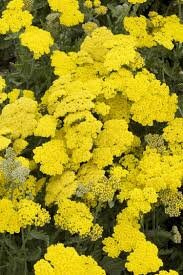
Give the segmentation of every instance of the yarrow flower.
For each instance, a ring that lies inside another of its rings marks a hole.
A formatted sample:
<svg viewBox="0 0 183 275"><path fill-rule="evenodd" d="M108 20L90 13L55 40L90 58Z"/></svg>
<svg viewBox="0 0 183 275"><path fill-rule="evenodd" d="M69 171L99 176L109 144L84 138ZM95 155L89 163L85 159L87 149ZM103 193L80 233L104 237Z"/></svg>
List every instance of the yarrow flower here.
<svg viewBox="0 0 183 275"><path fill-rule="evenodd" d="M54 0L48 0L48 2L50 6L53 11L57 11L61 13L60 18L60 23L69 27L72 26L76 25L83 22L84 18L84 14L81 13L79 9L79 5L78 0L64 0L60 1Z"/></svg>
<svg viewBox="0 0 183 275"><path fill-rule="evenodd" d="M89 233L91 229L93 223L93 217L88 207L83 203L69 200L70 199L62 199L58 204L58 209L56 214L54 218L55 218L55 224L61 228L65 230L67 230L73 234L77 233L81 235L85 235Z"/></svg>
<svg viewBox="0 0 183 275"><path fill-rule="evenodd" d="M60 140L55 139L43 144L42 146L37 147L33 150L34 154L34 159L36 163L40 163L42 165L41 166L40 170L44 173L48 174L49 175L57 175L62 174L63 170L64 170L64 166L68 161L68 156L65 149L64 142Z"/></svg>
<svg viewBox="0 0 183 275"><path fill-rule="evenodd" d="M79 255L78 254L74 248L70 247L64 247L64 245L60 243L52 246L48 247L47 252L44 257L45 259L40 260L34 265L35 275L42 275L43 273L50 274L64 274L73 275L73 269L75 275L94 275L92 274L100 275L104 275L106 274L104 270L99 266L98 265L93 258L89 256Z"/></svg>
<svg viewBox="0 0 183 275"><path fill-rule="evenodd" d="M23 199L18 202L15 201L14 203L10 200L6 199L2 199L1 201L0 199L0 212L1 218L0 233L9 232L10 234L19 233L21 228L25 228L28 226L32 225L39 226L43 226L47 223L49 222L50 218L49 213L44 209L42 209L40 205L30 200Z"/></svg>
<svg viewBox="0 0 183 275"><path fill-rule="evenodd" d="M50 52L50 48L53 44L54 43L53 38L52 38L50 33L35 26L31 26L27 28L26 28L25 32L20 35L21 44L26 47L28 47L29 50L33 52L34 56L35 59L39 59L43 54L47 54Z"/></svg>

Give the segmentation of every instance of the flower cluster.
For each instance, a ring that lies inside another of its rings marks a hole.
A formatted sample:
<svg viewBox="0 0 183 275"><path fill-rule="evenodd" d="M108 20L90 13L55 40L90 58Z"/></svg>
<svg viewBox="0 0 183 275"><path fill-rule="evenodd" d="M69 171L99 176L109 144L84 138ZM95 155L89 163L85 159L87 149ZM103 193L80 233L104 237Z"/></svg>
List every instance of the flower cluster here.
<svg viewBox="0 0 183 275"><path fill-rule="evenodd" d="M78 254L74 248L70 247L66 247L61 243L59 243L59 244L48 247L47 252L44 257L46 259L42 259L35 264L34 267L35 271L35 275L40 275L44 273L49 274L64 274L73 275L73 271L74 269L74 274L79 275L94 275L92 274L100 275L104 275L106 274L104 270L100 267L97 264L93 258L89 256L79 255Z"/></svg>
<svg viewBox="0 0 183 275"><path fill-rule="evenodd" d="M47 54L50 52L50 48L53 44L53 38L52 38L50 33L35 26L31 26L27 28L26 28L25 32L20 35L21 44L24 46L30 48L28 49L34 53L34 57L35 59L39 59L43 54ZM37 39L39 39L39 43L37 43Z"/></svg>
<svg viewBox="0 0 183 275"><path fill-rule="evenodd" d="M20 232L20 229L29 226L33 225L42 227L43 226L50 221L50 217L48 213L45 209L41 208L41 206L33 201L24 199L14 203L10 200L6 199L2 199L1 201L0 199L0 212L1 218L0 233L4 233L7 232L11 234L17 233Z"/></svg>
<svg viewBox="0 0 183 275"><path fill-rule="evenodd" d="M91 229L93 220L93 217L89 209L84 203L72 201L68 199L67 199L60 201L58 205L58 209L56 214L54 218L55 218L55 224L64 230L68 230L69 231L73 234L75 233L79 233L81 235L85 235L89 233Z"/></svg>
<svg viewBox="0 0 183 275"><path fill-rule="evenodd" d="M61 14L60 17L60 23L63 24L68 27L76 25L83 22L84 18L84 14L81 13L79 9L79 5L78 0L65 0L61 1L53 0L48 0L50 6L53 11L57 11Z"/></svg>
<svg viewBox="0 0 183 275"><path fill-rule="evenodd" d="M180 20L176 15L166 16L162 16L155 12L150 12L149 14L149 18L144 17L146 16L134 17L126 17L124 23L126 29L131 35L137 39L138 47L151 47L158 44L163 46L166 48L171 50L174 46L173 41L182 42L183 27L181 23L180 24Z"/></svg>

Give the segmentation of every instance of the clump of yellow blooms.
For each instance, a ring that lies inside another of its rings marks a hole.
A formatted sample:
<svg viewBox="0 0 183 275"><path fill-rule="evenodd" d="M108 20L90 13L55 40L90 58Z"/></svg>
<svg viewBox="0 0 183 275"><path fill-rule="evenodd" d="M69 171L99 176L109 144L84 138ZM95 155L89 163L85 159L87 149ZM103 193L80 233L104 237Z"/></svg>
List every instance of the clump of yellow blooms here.
<svg viewBox="0 0 183 275"><path fill-rule="evenodd" d="M46 187L46 192L45 199L46 205L49 205L53 203L58 202L64 198L67 199L67 198L71 198L76 192L78 186L78 182L77 182L75 173L72 171L67 170L62 173L62 175L51 177Z"/></svg>
<svg viewBox="0 0 183 275"><path fill-rule="evenodd" d="M137 43L138 47L150 47L154 46L158 44L163 46L168 49L172 50L174 46L173 41L182 42L183 28L182 24L180 23L180 19L175 15L167 16L163 16L153 11L149 13L149 19L143 16L137 17L126 17L124 21L124 25L126 29L131 35L137 39Z"/></svg>
<svg viewBox="0 0 183 275"><path fill-rule="evenodd" d="M125 265L129 272L130 271L134 273L134 275L146 274L150 272L153 272L158 270L161 265L162 267L162 262L158 257L158 249L155 245L148 241L146 242L139 243L132 253L127 257L127 262Z"/></svg>
<svg viewBox="0 0 183 275"><path fill-rule="evenodd" d="M164 128L164 132L163 135L164 139L168 142L168 145L171 151L176 154L182 154L183 148L183 135L181 130L179 130L183 128L183 118L175 118L175 119L169 122L167 126L167 127Z"/></svg>
<svg viewBox="0 0 183 275"><path fill-rule="evenodd" d="M21 199L17 206L17 211L19 218L21 222L21 226L24 227L29 226L27 225L43 226L50 221L50 218L49 213L38 204L30 200L23 199L22 201Z"/></svg>
<svg viewBox="0 0 183 275"><path fill-rule="evenodd" d="M43 273L48 274L64 274L73 275L73 270L75 275L94 275L92 274L100 275L104 275L106 274L104 270L96 263L94 259L90 256L79 255L74 248L70 247L66 247L61 243L57 243L59 244L48 246L47 252L44 256L44 258L37 262L34 266L35 271L35 275L42 275Z"/></svg>
<svg viewBox="0 0 183 275"><path fill-rule="evenodd" d="M106 6L102 5L101 0L85 0L84 2L84 6L89 9L93 8L95 14L98 15L105 15L107 12L108 8Z"/></svg>
<svg viewBox="0 0 183 275"><path fill-rule="evenodd" d="M0 228L0 233L8 232L11 234L18 233L20 230L20 222L17 211L14 208L14 206L11 200L6 199L2 199L1 201L0 199L0 215L1 219Z"/></svg>
<svg viewBox="0 0 183 275"><path fill-rule="evenodd" d="M23 10L24 5L24 1L22 0L11 0L8 4L6 8L2 13L2 15L0 19L0 34L5 34L9 32L19 32L22 28L27 27L29 27L32 23L33 16L26 10Z"/></svg>
<svg viewBox="0 0 183 275"><path fill-rule="evenodd" d="M135 77L129 78L129 82L128 85L124 91L126 95L133 103L131 108L131 112L134 120L145 126L146 125L152 125L154 120L161 122L173 120L175 112L177 108L177 97L175 94L171 95L169 93L169 88L166 84L162 83L154 77L156 76L145 69L135 75Z"/></svg>
<svg viewBox="0 0 183 275"><path fill-rule="evenodd" d="M91 34L93 30L95 30L98 26L96 23L92 22L88 22L84 24L83 23L82 27L86 34L89 35Z"/></svg>
<svg viewBox="0 0 183 275"><path fill-rule="evenodd" d="M97 239L102 238L103 228L98 224L94 224L89 234L90 237L92 241L96 241Z"/></svg>
<svg viewBox="0 0 183 275"><path fill-rule="evenodd" d="M40 170L44 173L50 175L57 175L62 174L62 173L64 169L63 165L67 163L68 161L68 156L65 149L64 143L62 140L54 139L56 140L52 140L45 143L41 146L35 148L34 151L34 159L36 163L40 163L41 165Z"/></svg>
<svg viewBox="0 0 183 275"><path fill-rule="evenodd" d="M25 90L13 89L12 91L8 92L7 97L9 99L9 103L11 103L15 102L18 98L23 97L31 98L31 99L35 100L34 93L34 92L29 90Z"/></svg>
<svg viewBox="0 0 183 275"><path fill-rule="evenodd" d="M157 247L153 244L145 240L145 235L139 231L140 227L138 221L141 215L147 213L151 210L151 204L157 202L157 195L153 188L148 188L140 189L136 188L130 192L130 197L128 201L127 208L122 211L117 217L117 224L114 228L114 232L112 236L107 238L103 240L104 246L104 250L112 257L117 257L121 251L131 252L127 259L127 263L124 265L127 269L137 275L144 274L157 271L163 265L162 261L158 257L158 251ZM129 231L131 236L129 239ZM146 260L144 264L144 262L144 256Z"/></svg>
<svg viewBox="0 0 183 275"><path fill-rule="evenodd" d="M113 120L109 120L104 123L103 129L98 136L96 143L97 148L95 150L94 148L93 157L93 162L96 163L99 168L102 168L110 164L112 164L114 155L115 156L119 156L128 149L132 143L133 139L133 135L132 133L128 131L128 126L125 120L119 120L115 119ZM108 158L106 158L106 154L104 154L105 150L108 152Z"/></svg>
<svg viewBox="0 0 183 275"><path fill-rule="evenodd" d="M5 127L9 129L11 134L12 139L21 138L25 138L28 136L32 135L37 124L36 116L37 114L37 102L29 98L23 97L21 97L21 98L12 103L7 105L4 107L0 116L0 128Z"/></svg>
<svg viewBox="0 0 183 275"><path fill-rule="evenodd" d="M7 99L7 95L4 91L5 87L6 87L6 83L4 79L0 76L0 104L1 104Z"/></svg>
<svg viewBox="0 0 183 275"><path fill-rule="evenodd" d="M26 47L28 47L29 50L33 52L34 56L35 59L39 59L43 54L47 54L50 52L50 48L53 44L53 38L52 38L50 33L35 26L31 26L27 28L26 28L25 32L20 35L21 44Z"/></svg>
<svg viewBox="0 0 183 275"><path fill-rule="evenodd" d="M55 220L55 224L64 230L68 230L72 234L79 233L77 234L84 235L89 234L90 231L93 224L93 217L89 209L84 203L73 201L69 199L65 199L61 201L60 201L58 205L58 209L56 214L54 218Z"/></svg>
<svg viewBox="0 0 183 275"><path fill-rule="evenodd" d="M60 1L56 0L48 0L48 2L52 10L60 12L60 23L68 27L76 25L83 22L84 18L84 14L81 13L79 9L79 5L78 0L64 0Z"/></svg>
<svg viewBox="0 0 183 275"><path fill-rule="evenodd" d="M34 132L35 137L36 136L48 137L50 136L54 138L57 125L57 121L55 117L48 115L44 115L46 116L42 116L39 120L36 128Z"/></svg>
<svg viewBox="0 0 183 275"><path fill-rule="evenodd" d="M18 202L15 201L14 203L10 200L6 199L2 199L1 201L0 199L0 212L1 218L0 233L8 232L9 234L19 233L21 228L25 228L32 225L43 227L47 222L48 223L50 219L49 213L38 204L30 200L24 199L23 199Z"/></svg>
<svg viewBox="0 0 183 275"><path fill-rule="evenodd" d="M20 139L16 139L13 144L13 148L17 155L22 153L23 150L27 147L28 143L26 140L19 138Z"/></svg>

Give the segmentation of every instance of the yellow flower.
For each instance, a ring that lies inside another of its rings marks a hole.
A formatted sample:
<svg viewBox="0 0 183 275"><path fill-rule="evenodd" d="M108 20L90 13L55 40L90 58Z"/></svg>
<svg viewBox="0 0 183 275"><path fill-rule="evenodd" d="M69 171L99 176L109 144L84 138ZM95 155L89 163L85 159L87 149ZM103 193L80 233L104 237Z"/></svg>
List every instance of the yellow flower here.
<svg viewBox="0 0 183 275"><path fill-rule="evenodd" d="M100 166L98 167L103 167L112 164L113 156L119 156L129 148L133 141L133 135L132 133L128 131L128 125L126 121L122 119L121 120L115 119L112 120L109 120L105 122L103 127L103 131L100 132L97 138L96 143L97 148L93 150L93 162Z"/></svg>
<svg viewBox="0 0 183 275"><path fill-rule="evenodd" d="M64 230L68 230L71 234L79 233L77 234L84 235L89 234L90 231L93 224L93 217L88 207L83 203L69 200L70 199L63 199L63 200L59 202L58 207L57 213L54 217L55 221L55 224L59 227Z"/></svg>
<svg viewBox="0 0 183 275"><path fill-rule="evenodd" d="M64 0L60 1L54 0L48 0L48 2L50 6L53 11L57 11L61 13L60 18L60 23L68 27L76 25L83 22L84 18L84 14L82 14L79 10L79 5L78 0Z"/></svg>
<svg viewBox="0 0 183 275"><path fill-rule="evenodd" d="M0 136L0 151L6 149L9 145L11 142L11 140L10 139L3 136Z"/></svg>
<svg viewBox="0 0 183 275"><path fill-rule="evenodd" d="M129 272L133 272L134 275L146 274L151 272L155 272L159 270L159 268L163 265L162 261L158 258L158 250L156 246L150 242L148 241L144 241L139 243L138 243L137 247L134 250L127 258L127 262L125 265L125 266Z"/></svg>
<svg viewBox="0 0 183 275"><path fill-rule="evenodd" d="M75 275L94 275L92 274L100 275L104 275L106 274L104 270L99 266L91 256L79 255L74 248L70 247L66 247L61 243L57 243L59 244L48 246L47 252L44 256L45 259L40 260L34 265L35 275L50 274L62 274L73 275L73 271Z"/></svg>
<svg viewBox="0 0 183 275"><path fill-rule="evenodd" d="M38 204L30 200L24 199L23 200L19 200L21 201L17 204L17 211L19 218L21 226L22 227L24 228L28 226L28 225L43 226L50 221L50 218L49 213Z"/></svg>
<svg viewBox="0 0 183 275"><path fill-rule="evenodd" d="M4 107L0 116L0 127L5 127L9 128L11 133L11 137L15 139L21 137L21 138L25 138L30 135L32 135L35 127L36 127L37 123L36 119L37 109L37 102L33 100L28 98L23 97L19 99L18 99L13 103L9 104Z"/></svg>
<svg viewBox="0 0 183 275"><path fill-rule="evenodd" d="M86 34L89 35L93 32L91 31L94 31L98 26L96 23L92 22L88 22L84 24L83 23L82 27ZM85 0L85 6L86 4L87 0L86 2Z"/></svg>
<svg viewBox="0 0 183 275"><path fill-rule="evenodd" d="M7 199L4 199L0 200L0 221L1 219L0 226L0 233L4 233L7 232L11 234L18 233L20 232L20 228L21 226L18 214L14 208L12 201L11 201Z"/></svg>
<svg viewBox="0 0 183 275"><path fill-rule="evenodd" d="M24 5L23 0L13 0L9 2L6 9L2 12L2 16L0 19L0 32L1 34L5 34L9 32L18 32L24 27L28 27L31 25L33 17L28 11L23 11L22 9Z"/></svg>
<svg viewBox="0 0 183 275"><path fill-rule="evenodd" d="M21 139L16 139L13 144L13 148L16 153L17 153L17 156L19 154L27 147L28 143L26 140L19 138Z"/></svg>
<svg viewBox="0 0 183 275"><path fill-rule="evenodd" d="M45 143L41 146L37 147L33 150L34 154L34 159L36 163L40 163L41 165L40 170L44 173L45 173L49 175L61 175L64 169L64 164L68 163L68 157L66 152L65 149L63 141L59 140L52 140L46 143Z"/></svg>
<svg viewBox="0 0 183 275"><path fill-rule="evenodd" d="M51 204L52 203L61 201L62 199L69 198L73 195L75 194L77 187L78 184L75 178L76 178L74 172L70 171L64 171L62 175L54 177L51 177L46 187L46 192L45 201L47 205Z"/></svg>
<svg viewBox="0 0 183 275"><path fill-rule="evenodd" d="M29 50L33 52L34 56L35 59L39 59L42 55L51 53L50 52L50 48L53 44L54 43L53 38L52 38L50 33L35 26L31 26L27 28L26 28L25 32L20 35L21 44L26 47L28 47Z"/></svg>
<svg viewBox="0 0 183 275"><path fill-rule="evenodd" d="M95 13L98 15L105 15L107 12L108 8L106 6L102 5L100 6L95 8Z"/></svg>
<svg viewBox="0 0 183 275"><path fill-rule="evenodd" d="M44 115L46 116L41 117L38 122L37 127L34 131L34 135L36 136L49 137L49 136L54 137L55 135L56 128L57 124L57 121L55 117L48 115Z"/></svg>

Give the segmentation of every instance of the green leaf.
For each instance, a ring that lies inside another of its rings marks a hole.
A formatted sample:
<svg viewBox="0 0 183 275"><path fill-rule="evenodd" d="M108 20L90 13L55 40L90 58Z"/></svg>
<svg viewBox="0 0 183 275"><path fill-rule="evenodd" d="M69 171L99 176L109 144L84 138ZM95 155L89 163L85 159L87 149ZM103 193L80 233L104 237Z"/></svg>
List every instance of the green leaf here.
<svg viewBox="0 0 183 275"><path fill-rule="evenodd" d="M41 248L39 247L38 247L33 250L28 252L30 253L27 255L27 260L28 262L35 261L39 260L41 258L42 252Z"/></svg>
<svg viewBox="0 0 183 275"><path fill-rule="evenodd" d="M124 266L124 261L122 259L118 258L114 259L107 256L105 256L101 262L100 263L100 264L105 270L107 274L112 275L121 275L122 271L126 270L125 269Z"/></svg>
<svg viewBox="0 0 183 275"><path fill-rule="evenodd" d="M47 245L48 247L49 245L49 236L42 231L41 231L34 230L30 231L27 237L27 240L30 240L35 239L44 241Z"/></svg>

